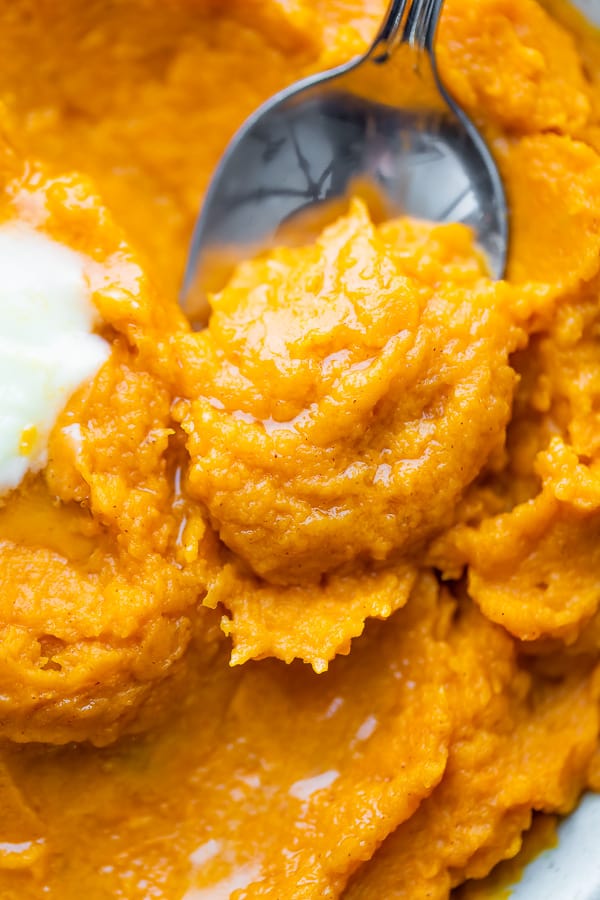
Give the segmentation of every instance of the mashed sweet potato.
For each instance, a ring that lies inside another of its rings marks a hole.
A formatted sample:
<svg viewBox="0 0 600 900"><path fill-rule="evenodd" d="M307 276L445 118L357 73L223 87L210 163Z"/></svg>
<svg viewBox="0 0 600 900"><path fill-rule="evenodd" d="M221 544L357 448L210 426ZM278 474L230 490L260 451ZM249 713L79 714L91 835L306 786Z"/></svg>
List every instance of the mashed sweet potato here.
<svg viewBox="0 0 600 900"><path fill-rule="evenodd" d="M590 33L568 28L533 0L446 0L438 53L443 79L485 133L501 169L510 201L512 242L506 282L492 282L466 228L400 220L376 224L358 199L314 241L242 264L212 300L209 328L193 333L175 302L190 232L209 175L234 129L261 100L295 78L347 59L364 47L383 11L381 0L233 0L225 6L215 0L17 0L0 8L0 221L19 219L86 255L86 273L112 353L95 378L71 397L51 433L47 467L0 500L0 895L7 900L147 900L448 898L453 888L517 854L535 813L569 813L584 789L600 787L600 42Z"/></svg>
<svg viewBox="0 0 600 900"><path fill-rule="evenodd" d="M185 511L173 492L177 451L166 452L172 438L171 393L144 358L158 346L149 336L178 325L176 313L166 318L160 303L156 303L143 274L105 210L83 178L49 178L36 168L23 173L10 151L6 150L6 179L1 219L20 218L85 254L92 297L102 316L104 336L111 340L112 355L95 379L72 398L51 435L47 466L43 477L30 476L17 492L4 498L0 514L0 573L2 653L0 660L0 733L14 741L50 740L61 743L93 737L96 742L110 741L134 717L138 728L137 708L148 699L153 708L158 697L150 688L175 673L191 637L202 591L202 573L208 554L183 568L178 561L178 537ZM208 531L198 537L211 544Z"/></svg>

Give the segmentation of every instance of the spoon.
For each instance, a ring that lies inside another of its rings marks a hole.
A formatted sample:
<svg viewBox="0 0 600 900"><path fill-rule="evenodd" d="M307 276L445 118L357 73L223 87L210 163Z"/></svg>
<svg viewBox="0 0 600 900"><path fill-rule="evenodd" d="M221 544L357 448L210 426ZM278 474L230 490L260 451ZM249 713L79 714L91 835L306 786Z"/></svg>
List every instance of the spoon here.
<svg viewBox="0 0 600 900"><path fill-rule="evenodd" d="M299 219L299 214L327 201L341 200L367 184L377 191L388 218L402 214L437 222L463 222L472 228L493 277L501 278L505 269L508 244L508 211L501 178L487 145L471 121L447 93L439 78L434 51L435 35L443 0L391 0L380 30L369 51L346 64L302 80L272 97L251 115L231 141L213 177L195 227L184 278L181 300L184 310L196 325L204 325L208 317L207 291L223 286L215 281L231 264L273 244L282 225L289 226Z"/></svg>

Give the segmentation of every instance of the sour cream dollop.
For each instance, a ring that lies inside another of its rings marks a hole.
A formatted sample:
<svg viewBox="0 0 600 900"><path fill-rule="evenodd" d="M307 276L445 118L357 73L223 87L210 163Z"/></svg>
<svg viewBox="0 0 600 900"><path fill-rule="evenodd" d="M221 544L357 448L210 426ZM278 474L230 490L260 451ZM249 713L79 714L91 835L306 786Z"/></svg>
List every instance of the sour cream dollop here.
<svg viewBox="0 0 600 900"><path fill-rule="evenodd" d="M110 353L110 345L92 331L99 318L85 276L85 257L24 224L10 222L0 226L0 496L17 487L27 472L39 470L47 461L48 438L56 419L75 390L95 375Z"/></svg>

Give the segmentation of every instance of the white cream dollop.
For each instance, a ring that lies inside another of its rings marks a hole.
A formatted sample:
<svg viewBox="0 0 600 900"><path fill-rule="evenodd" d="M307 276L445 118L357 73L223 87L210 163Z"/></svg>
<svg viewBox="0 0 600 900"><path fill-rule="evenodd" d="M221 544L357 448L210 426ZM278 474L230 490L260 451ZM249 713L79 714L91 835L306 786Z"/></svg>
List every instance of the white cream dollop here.
<svg viewBox="0 0 600 900"><path fill-rule="evenodd" d="M46 464L48 438L56 419L75 390L95 375L110 353L110 345L92 331L99 318L85 276L85 257L22 223L10 222L0 226L0 496L18 486L28 470L38 470Z"/></svg>

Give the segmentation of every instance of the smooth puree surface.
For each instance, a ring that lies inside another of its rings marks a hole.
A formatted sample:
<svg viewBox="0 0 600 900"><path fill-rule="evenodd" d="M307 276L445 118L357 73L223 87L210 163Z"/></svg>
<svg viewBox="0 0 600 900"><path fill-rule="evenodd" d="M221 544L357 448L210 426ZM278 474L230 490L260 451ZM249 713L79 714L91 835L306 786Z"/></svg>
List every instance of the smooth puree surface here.
<svg viewBox="0 0 600 900"><path fill-rule="evenodd" d="M0 227L26 227L86 258L86 282L97 318L94 337L111 351L96 376L73 391L46 441L47 463L3 497L0 514L0 897L7 900L252 900L448 898L454 888L516 855L536 813L567 814L585 789L600 789L600 41L553 17L535 0L447 0L438 36L441 76L487 136L505 179L511 212L511 250L506 282L491 282L468 230L403 219L384 223L358 198L314 240L243 263L213 297L209 328L194 334L178 310L177 296L190 230L210 174L233 131L262 99L301 76L345 60L364 48L384 10L380 0L127 0L16 0L0 7Z"/></svg>

